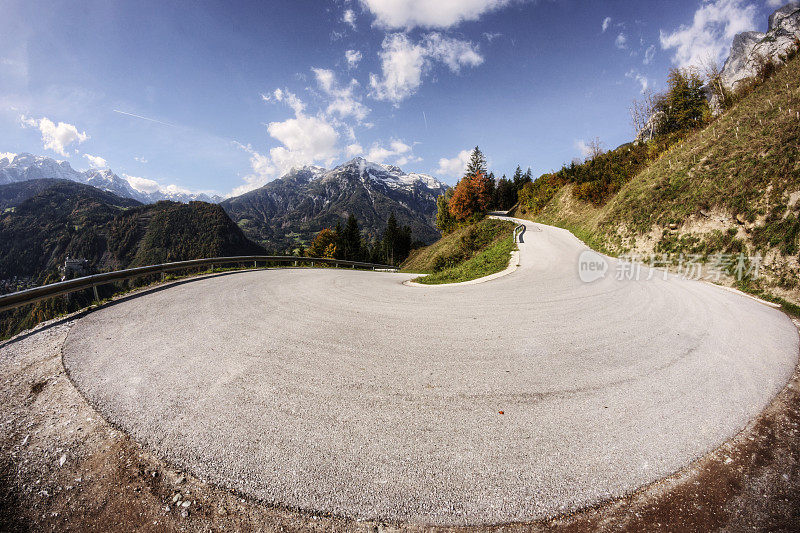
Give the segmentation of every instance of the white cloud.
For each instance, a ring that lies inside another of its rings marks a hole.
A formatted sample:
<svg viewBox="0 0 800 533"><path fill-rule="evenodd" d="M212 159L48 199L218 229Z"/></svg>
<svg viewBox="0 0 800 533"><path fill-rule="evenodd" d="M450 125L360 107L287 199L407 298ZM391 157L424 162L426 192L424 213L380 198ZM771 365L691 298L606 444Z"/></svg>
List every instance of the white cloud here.
<svg viewBox="0 0 800 533"><path fill-rule="evenodd" d="M270 136L279 141L283 146L270 149L270 156L274 165L281 171L285 171L293 167L319 162L327 162L333 159L337 154L336 145L338 141L338 135L335 129L322 118L302 115L280 122L273 122L268 125L267 129Z"/></svg>
<svg viewBox="0 0 800 533"><path fill-rule="evenodd" d="M237 196L245 193L262 186L269 181L277 176L277 171L268 155L261 154L256 151L249 145L244 145L236 143L238 147L250 154L250 163L252 172L242 177L245 183L233 189L231 196Z"/></svg>
<svg viewBox="0 0 800 533"><path fill-rule="evenodd" d="M696 66L709 57L719 62L728 49L733 38L739 32L750 30L755 27L756 6L752 4L745 4L743 0L707 0L695 11L691 26L683 25L673 32L660 31L660 42L663 50L674 50L673 63L681 67Z"/></svg>
<svg viewBox="0 0 800 533"><path fill-rule="evenodd" d="M407 35L400 33L390 34L384 40L380 54L382 71L381 76L370 74L371 95L376 99L390 101L396 104L415 93L422 83L423 75L435 61L445 63L451 71L458 72L462 66L477 66L483 62L483 58L471 42L444 36L435 32L426 35L419 43L412 42Z"/></svg>
<svg viewBox="0 0 800 533"><path fill-rule="evenodd" d="M20 115L20 123L24 128L33 127L38 128L41 133L44 148L49 149L67 158L66 148L70 145L77 142L79 144L87 140L89 137L85 132L80 133L74 125L62 122L56 124L46 117L39 119L30 118Z"/></svg>
<svg viewBox="0 0 800 533"><path fill-rule="evenodd" d="M123 174L123 178L127 180L131 187L140 192L147 193L152 193L160 191L161 187L159 183L151 179Z"/></svg>
<svg viewBox="0 0 800 533"><path fill-rule="evenodd" d="M15 158L17 154L16 153L8 152L0 152L0 160L7 159L10 163Z"/></svg>
<svg viewBox="0 0 800 533"><path fill-rule="evenodd" d="M364 149L359 143L354 143L347 146L345 152L347 158L352 158L360 155L364 153Z"/></svg>
<svg viewBox="0 0 800 533"><path fill-rule="evenodd" d="M143 157L134 156L134 160L140 163L144 164L148 163L148 160Z"/></svg>
<svg viewBox="0 0 800 533"><path fill-rule="evenodd" d="M238 147L249 153L252 172L243 178L245 183L233 190L232 194L237 195L256 188L285 173L294 167L317 163L329 165L340 152L337 147L339 135L333 125L323 116L310 116L305 114L305 104L294 94L287 90L276 89L271 95L261 95L265 101L275 101L284 103L291 107L295 114L294 118L278 122L272 122L267 125L267 131L272 138L278 141L281 145L270 149L268 155L259 153L249 145L236 144ZM335 88L335 82L323 73L321 82L323 86L330 81L330 87Z"/></svg>
<svg viewBox="0 0 800 533"><path fill-rule="evenodd" d="M342 21L350 26L354 31L356 28L356 16L355 12L351 9L344 10Z"/></svg>
<svg viewBox="0 0 800 533"><path fill-rule="evenodd" d="M776 8L781 7L788 1L786 0L767 0L767 6L772 8Z"/></svg>
<svg viewBox="0 0 800 533"><path fill-rule="evenodd" d="M653 60L655 56L656 49L655 45L652 45L646 49L644 56L643 63L646 65L650 64Z"/></svg>
<svg viewBox="0 0 800 533"><path fill-rule="evenodd" d="M439 161L439 165L435 172L436 174L457 177L461 177L465 171L471 155L470 150L463 150L456 156L452 158L441 158Z"/></svg>
<svg viewBox="0 0 800 533"><path fill-rule="evenodd" d="M331 100L326 110L327 116L337 116L343 119L349 117L355 118L359 123L364 120L370 111L367 107L363 105L355 95L355 90L358 86L358 82L353 79L348 85L343 87L338 84L332 71L327 69L316 68L312 68L318 84L320 88Z"/></svg>
<svg viewBox="0 0 800 533"><path fill-rule="evenodd" d="M627 38L625 34L623 33L619 33L615 40L615 46L620 49L625 49L627 46Z"/></svg>
<svg viewBox="0 0 800 533"><path fill-rule="evenodd" d="M214 194L213 191L195 191L173 184L163 185L156 181L151 179L123 174L123 178L128 182L131 187L140 192L151 194L156 192L160 192L168 195L181 194L195 194L198 192L205 192L208 194Z"/></svg>
<svg viewBox="0 0 800 533"><path fill-rule="evenodd" d="M347 62L349 68L355 68L361 60L363 56L361 52L356 50L347 50L345 53L345 58Z"/></svg>
<svg viewBox="0 0 800 533"><path fill-rule="evenodd" d="M284 102L291 107L296 114L302 114L305 109L305 104L294 94L287 90L285 91L279 88L278 88L270 95L261 94L263 100L269 102L273 101L280 102Z"/></svg>
<svg viewBox="0 0 800 533"><path fill-rule="evenodd" d="M602 32L605 33L610 25L611 21L612 21L611 17L607 17L603 20L602 25Z"/></svg>
<svg viewBox="0 0 800 533"><path fill-rule="evenodd" d="M380 56L382 64L382 78L370 73L370 84L373 96L378 99L398 102L413 94L422 83L422 74L426 64L426 50L420 45L412 44L405 34L393 34L385 38Z"/></svg>
<svg viewBox="0 0 800 533"><path fill-rule="evenodd" d="M632 69L626 73L626 77L636 80L641 86L641 92L645 93L650 86L650 82L648 78L634 69Z"/></svg>
<svg viewBox="0 0 800 533"><path fill-rule="evenodd" d="M462 66L469 66L474 67L483 63L484 59L478 52L476 47L471 42L453 38L445 37L438 33L432 33L427 35L424 42L428 51L428 55L435 60L443 62L447 65L452 72L458 72Z"/></svg>
<svg viewBox="0 0 800 533"><path fill-rule="evenodd" d="M434 28L449 28L465 21L477 20L483 14L493 10L501 8L509 4L512 0L365 0L361 0L362 5L376 17L376 24L384 28L409 30L415 27Z"/></svg>
<svg viewBox="0 0 800 533"><path fill-rule="evenodd" d="M396 158L395 163L401 165L405 164L411 160L415 160L411 154L412 150L411 146L397 139L390 141L389 147L384 147L378 144L373 145L366 157L369 161L377 163L384 163L387 159Z"/></svg>
<svg viewBox="0 0 800 533"><path fill-rule="evenodd" d="M96 156L88 154L84 154L84 158L88 160L91 166L95 168L107 168L108 166L107 161L103 158L99 156Z"/></svg>

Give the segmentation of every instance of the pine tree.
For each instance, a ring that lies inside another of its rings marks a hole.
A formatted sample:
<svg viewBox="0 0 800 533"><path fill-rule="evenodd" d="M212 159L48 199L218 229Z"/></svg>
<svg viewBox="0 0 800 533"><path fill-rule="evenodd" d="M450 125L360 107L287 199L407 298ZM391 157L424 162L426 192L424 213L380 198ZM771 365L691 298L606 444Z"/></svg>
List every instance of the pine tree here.
<svg viewBox="0 0 800 533"><path fill-rule="evenodd" d="M399 231L400 231L393 211L390 216L387 222L387 226L382 239L385 256L388 263L394 265L395 263L396 251L396 247Z"/></svg>
<svg viewBox="0 0 800 533"><path fill-rule="evenodd" d="M529 166L523 177L523 181L522 185L529 183L533 181L532 174L532 170Z"/></svg>
<svg viewBox="0 0 800 533"><path fill-rule="evenodd" d="M351 213L348 218L345 228L342 235L342 246L344 259L353 261L361 259L361 237L358 222L355 216Z"/></svg>
<svg viewBox="0 0 800 533"><path fill-rule="evenodd" d="M476 146L471 155L471 157L466 170L465 176L475 176L482 173L485 177L487 173L487 165L486 160L480 149Z"/></svg>
<svg viewBox="0 0 800 533"><path fill-rule="evenodd" d="M523 174L520 166L518 165L514 173L512 180L513 184L516 189L518 189L522 186Z"/></svg>

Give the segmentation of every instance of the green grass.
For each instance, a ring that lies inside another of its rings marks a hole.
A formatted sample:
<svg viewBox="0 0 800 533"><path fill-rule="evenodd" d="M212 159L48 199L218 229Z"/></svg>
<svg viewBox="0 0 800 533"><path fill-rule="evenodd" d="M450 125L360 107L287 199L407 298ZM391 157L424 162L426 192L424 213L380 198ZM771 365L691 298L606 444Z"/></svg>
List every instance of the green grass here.
<svg viewBox="0 0 800 533"><path fill-rule="evenodd" d="M434 284L457 283L476 279L499 272L508 267L511 252L516 249L512 236L508 236L494 243L484 250L471 258L456 266L414 280L423 284Z"/></svg>
<svg viewBox="0 0 800 533"><path fill-rule="evenodd" d="M430 275L416 279L419 283L432 284L455 283L476 279L504 270L508 265L511 251L515 249L513 238L514 223L490 219L485 219L473 224L458 228L430 246L414 251L402 266L402 272L425 273Z"/></svg>

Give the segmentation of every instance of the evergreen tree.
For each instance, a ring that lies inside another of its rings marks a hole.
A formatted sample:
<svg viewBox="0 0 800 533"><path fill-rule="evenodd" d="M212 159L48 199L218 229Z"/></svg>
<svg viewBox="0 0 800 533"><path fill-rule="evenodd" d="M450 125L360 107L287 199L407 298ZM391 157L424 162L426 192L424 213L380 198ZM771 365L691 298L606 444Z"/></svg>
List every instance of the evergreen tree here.
<svg viewBox="0 0 800 533"><path fill-rule="evenodd" d="M482 173L485 177L487 173L487 165L486 160L480 149L476 146L471 155L471 157L466 170L465 176L475 176Z"/></svg>
<svg viewBox="0 0 800 533"><path fill-rule="evenodd" d="M344 259L343 233L341 223L337 221L336 227L334 231L335 235L334 247L335 251L335 259Z"/></svg>
<svg viewBox="0 0 800 533"><path fill-rule="evenodd" d="M512 180L515 189L519 190L523 184L523 174L520 166L518 165L514 173Z"/></svg>
<svg viewBox="0 0 800 533"><path fill-rule="evenodd" d="M344 259L353 261L361 259L361 238L357 218L351 213L348 218L346 226L341 235L341 241L343 256Z"/></svg>
<svg viewBox="0 0 800 533"><path fill-rule="evenodd" d="M493 172L490 172L488 178L488 192L490 199L489 203L489 207L492 208L496 207L493 202L497 185L497 181Z"/></svg>
<svg viewBox="0 0 800 533"><path fill-rule="evenodd" d="M504 174L501 179L497 182L493 195L492 203L496 209L503 210L509 209L517 202L517 189L514 184L513 179L508 179ZM524 181L524 175L520 180Z"/></svg>
<svg viewBox="0 0 800 533"><path fill-rule="evenodd" d="M393 211L388 221L386 229L380 242L380 246L383 250L381 262L385 262L392 265L399 265L407 258L410 252L412 244L412 232L409 226L399 227Z"/></svg>
<svg viewBox="0 0 800 533"><path fill-rule="evenodd" d="M530 167L529 166L523 177L523 181L522 183L523 187L526 183L531 183L533 180L532 175L532 171Z"/></svg>
<svg viewBox="0 0 800 533"><path fill-rule="evenodd" d="M387 226L384 232L382 241L386 262L393 265L395 264L396 246L400 230L395 217L394 212L391 212L390 216L387 222Z"/></svg>

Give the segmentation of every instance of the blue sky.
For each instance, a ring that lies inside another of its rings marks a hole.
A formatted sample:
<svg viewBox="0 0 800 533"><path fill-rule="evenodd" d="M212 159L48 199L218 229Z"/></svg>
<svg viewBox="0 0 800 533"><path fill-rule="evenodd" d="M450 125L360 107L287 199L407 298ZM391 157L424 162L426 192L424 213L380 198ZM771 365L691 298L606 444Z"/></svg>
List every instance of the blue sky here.
<svg viewBox="0 0 800 533"><path fill-rule="evenodd" d="M779 0L436 0L306 0L246 2L187 2L165 7L164 2L5 0L0 25L0 153L30 152L69 161L75 168L108 167L144 191L167 186L227 194L244 192L278 177L293 165L314 164L330 167L356 155L434 175L451 184L457 180L468 150L479 144L497 175L530 165L536 176L582 155L583 144L596 136L610 149L633 138L627 108L643 89L660 90L670 67L686 65L708 55L722 62L735 32L752 29L762 30Z"/></svg>

